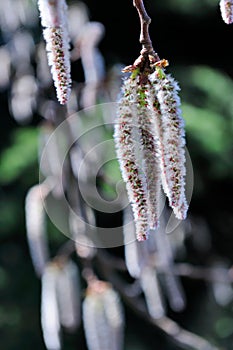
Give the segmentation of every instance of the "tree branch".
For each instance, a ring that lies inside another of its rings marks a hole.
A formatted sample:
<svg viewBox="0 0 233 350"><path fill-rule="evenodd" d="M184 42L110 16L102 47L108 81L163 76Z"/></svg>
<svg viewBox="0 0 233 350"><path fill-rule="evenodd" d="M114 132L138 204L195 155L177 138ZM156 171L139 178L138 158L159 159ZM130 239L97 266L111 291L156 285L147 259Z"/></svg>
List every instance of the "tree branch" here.
<svg viewBox="0 0 233 350"><path fill-rule="evenodd" d="M147 52L152 52L154 51L152 45L152 44L149 33L149 24L151 23L151 19L148 15L145 9L143 2L143 0L134 0L133 3L137 10L139 15L141 25L141 29L140 38L139 40L142 45L142 48L147 50Z"/></svg>
<svg viewBox="0 0 233 350"><path fill-rule="evenodd" d="M173 274L177 276L193 279L200 280L211 283L217 282L218 283L233 283L233 266L226 268L211 267L199 266L194 266L190 264L186 263L174 263L173 268L168 270L162 266L156 263L156 257L152 258L152 262L158 274ZM106 251L101 251L101 258L105 259L106 263L110 265L112 269L124 272L128 272L125 262L122 258L114 256L110 256Z"/></svg>
<svg viewBox="0 0 233 350"><path fill-rule="evenodd" d="M152 44L149 33L149 24L151 23L151 19L148 15L145 9L144 5L143 0L133 0L133 4L136 9L137 9L140 21L141 27L139 42L142 44L142 49L140 53L141 55L134 61L133 65L127 66L121 71L126 72L130 72L134 70L136 68L142 68L141 71L145 70L145 68L150 71L150 65L154 65L156 62L160 62L160 59L158 55L154 50Z"/></svg>

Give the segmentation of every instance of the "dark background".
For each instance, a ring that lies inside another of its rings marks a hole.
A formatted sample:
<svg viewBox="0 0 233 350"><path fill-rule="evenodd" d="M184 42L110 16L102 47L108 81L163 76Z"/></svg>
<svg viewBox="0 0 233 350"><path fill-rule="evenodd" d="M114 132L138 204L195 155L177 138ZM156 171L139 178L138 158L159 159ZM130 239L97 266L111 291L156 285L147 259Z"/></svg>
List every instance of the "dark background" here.
<svg viewBox="0 0 233 350"><path fill-rule="evenodd" d="M232 151L233 121L233 54L232 46L233 25L226 25L221 18L218 1L167 0L161 1L148 1L144 3L152 20L150 32L153 45L160 57L168 59L170 65L168 69L179 82L181 87L181 98L185 105L184 116L187 123L187 145L191 158L194 171L194 190L189 212L195 223L192 234L186 241L187 261L193 264L207 266L216 260L223 261L229 268L233 261L233 219L232 215L233 177ZM25 125L20 125L14 118L9 108L11 84L2 89L0 96L1 123L0 136L1 141L0 156L0 194L1 198L0 207L0 329L1 349L8 350L44 349L40 326L40 281L36 276L33 269L25 235L24 203L25 196L29 188L38 181L38 170L36 144L36 128L41 119L36 110L32 120ZM114 64L130 65L138 56L140 51L138 14L130 1L90 1L84 1L89 9L90 21L100 21L105 27L106 33L99 46L104 57L107 70ZM169 315L187 329L207 338L222 349L231 350L233 339L233 302L223 306L216 303L208 283L196 280L183 279L188 302L186 311L177 314L169 310ZM136 316L133 311L125 307L127 323L125 337L125 349L142 350L162 349L179 350L180 348L154 328ZM64 349L86 349L82 327L74 334L66 334L64 340ZM55 250L65 238L53 228L51 236L51 245ZM74 80L82 79L82 73L78 63L72 65L72 75ZM201 114L196 117L197 121L189 122L187 110L195 117L195 113L206 110L207 120ZM31 28L36 42L40 36L40 26ZM7 44L7 36L1 33L1 45ZM201 241L207 230L207 246ZM21 157L26 161L22 164L18 161ZM30 6L37 6L35 1L30 2ZM28 147L32 149L29 155L26 151Z"/></svg>

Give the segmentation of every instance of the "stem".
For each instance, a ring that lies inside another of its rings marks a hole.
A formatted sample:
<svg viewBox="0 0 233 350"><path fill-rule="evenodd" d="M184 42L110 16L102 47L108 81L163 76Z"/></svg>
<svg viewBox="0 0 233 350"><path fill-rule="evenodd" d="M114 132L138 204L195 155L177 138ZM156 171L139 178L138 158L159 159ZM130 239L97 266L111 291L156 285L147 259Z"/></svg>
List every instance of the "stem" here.
<svg viewBox="0 0 233 350"><path fill-rule="evenodd" d="M133 72L136 68L140 68L141 73L142 72L147 70L147 73L151 71L151 65L153 65L160 61L158 54L154 51L150 37L149 32L149 24L151 23L151 19L148 15L145 9L144 5L143 0L133 0L133 6L137 9L139 16L141 27L141 29L139 41L142 45L142 49L138 58L134 61L133 65L126 66L121 72ZM148 76L144 75L145 81L147 81L147 77Z"/></svg>
<svg viewBox="0 0 233 350"><path fill-rule="evenodd" d="M140 38L139 40L142 45L142 49L143 49L148 53L152 53L154 52L151 39L150 40L149 29L149 24L151 23L151 19L148 15L145 9L144 5L143 0L133 0L133 4L136 8L138 12L140 20L141 28Z"/></svg>
<svg viewBox="0 0 233 350"><path fill-rule="evenodd" d="M217 268L213 267L193 266L187 263L175 263L171 270L167 270L156 264L156 262L153 264L158 274L165 275L173 274L177 276L184 277L196 280L201 280L207 282L228 284L226 283L233 283L233 265L229 268ZM113 269L120 272L128 272L125 262L122 258L114 256L115 257L111 257L107 253L102 251L101 258L106 260L106 263ZM154 260L152 257L152 263Z"/></svg>

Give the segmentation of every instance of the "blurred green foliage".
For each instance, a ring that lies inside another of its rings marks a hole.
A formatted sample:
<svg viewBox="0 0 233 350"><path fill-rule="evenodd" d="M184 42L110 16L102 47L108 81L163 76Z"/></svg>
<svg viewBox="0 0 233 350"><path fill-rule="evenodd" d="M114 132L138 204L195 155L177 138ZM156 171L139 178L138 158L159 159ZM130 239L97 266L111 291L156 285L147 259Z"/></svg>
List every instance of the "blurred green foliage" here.
<svg viewBox="0 0 233 350"><path fill-rule="evenodd" d="M0 183L5 184L10 183L18 178L18 177L23 175L24 171L28 169L32 165L37 166L38 158L38 132L37 128L33 127L23 127L12 131L11 138L11 144L7 148L3 149L2 153L0 157Z"/></svg>
<svg viewBox="0 0 233 350"><path fill-rule="evenodd" d="M229 76L222 71L201 65L182 68L177 69L175 73L179 82L181 87L182 109L186 125L186 130L188 142L187 146L189 147L189 140L192 144L191 154L195 157L206 156L208 159L210 175L212 179L233 176L233 165L231 160L233 148L232 142L233 132L233 83ZM196 171L202 171L197 168Z"/></svg>
<svg viewBox="0 0 233 350"><path fill-rule="evenodd" d="M165 7L166 8L170 8L172 11L184 14L185 15L190 15L190 16L194 15L201 16L211 10L211 8L217 8L218 6L219 1L217 0L204 0L200 1L192 0L175 0L177 1L171 0L167 0L163 2Z"/></svg>

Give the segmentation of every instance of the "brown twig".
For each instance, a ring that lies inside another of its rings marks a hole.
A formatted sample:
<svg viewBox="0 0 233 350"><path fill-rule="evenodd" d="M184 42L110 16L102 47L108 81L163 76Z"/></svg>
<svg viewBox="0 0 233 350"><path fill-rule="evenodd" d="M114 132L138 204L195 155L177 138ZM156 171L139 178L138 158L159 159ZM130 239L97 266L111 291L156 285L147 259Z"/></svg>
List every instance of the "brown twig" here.
<svg viewBox="0 0 233 350"><path fill-rule="evenodd" d="M136 9L137 9L140 21L141 28L139 41L142 45L142 49L140 53L140 56L134 61L133 65L128 66L123 69L123 72L128 72L132 71L136 68L140 68L142 72L143 71L150 70L151 68L151 64L152 66L157 63L155 62L160 62L160 59L158 55L154 50L152 44L149 33L149 26L151 22L151 18L148 15L144 6L143 0L133 0L133 4Z"/></svg>
<svg viewBox="0 0 233 350"><path fill-rule="evenodd" d="M148 53L152 52L153 53L154 52L151 39L150 40L149 29L149 24L151 23L151 19L148 15L145 9L143 2L143 0L134 0L133 3L137 10L139 15L141 26L140 38L139 40L142 45L142 47L144 50L145 48Z"/></svg>

